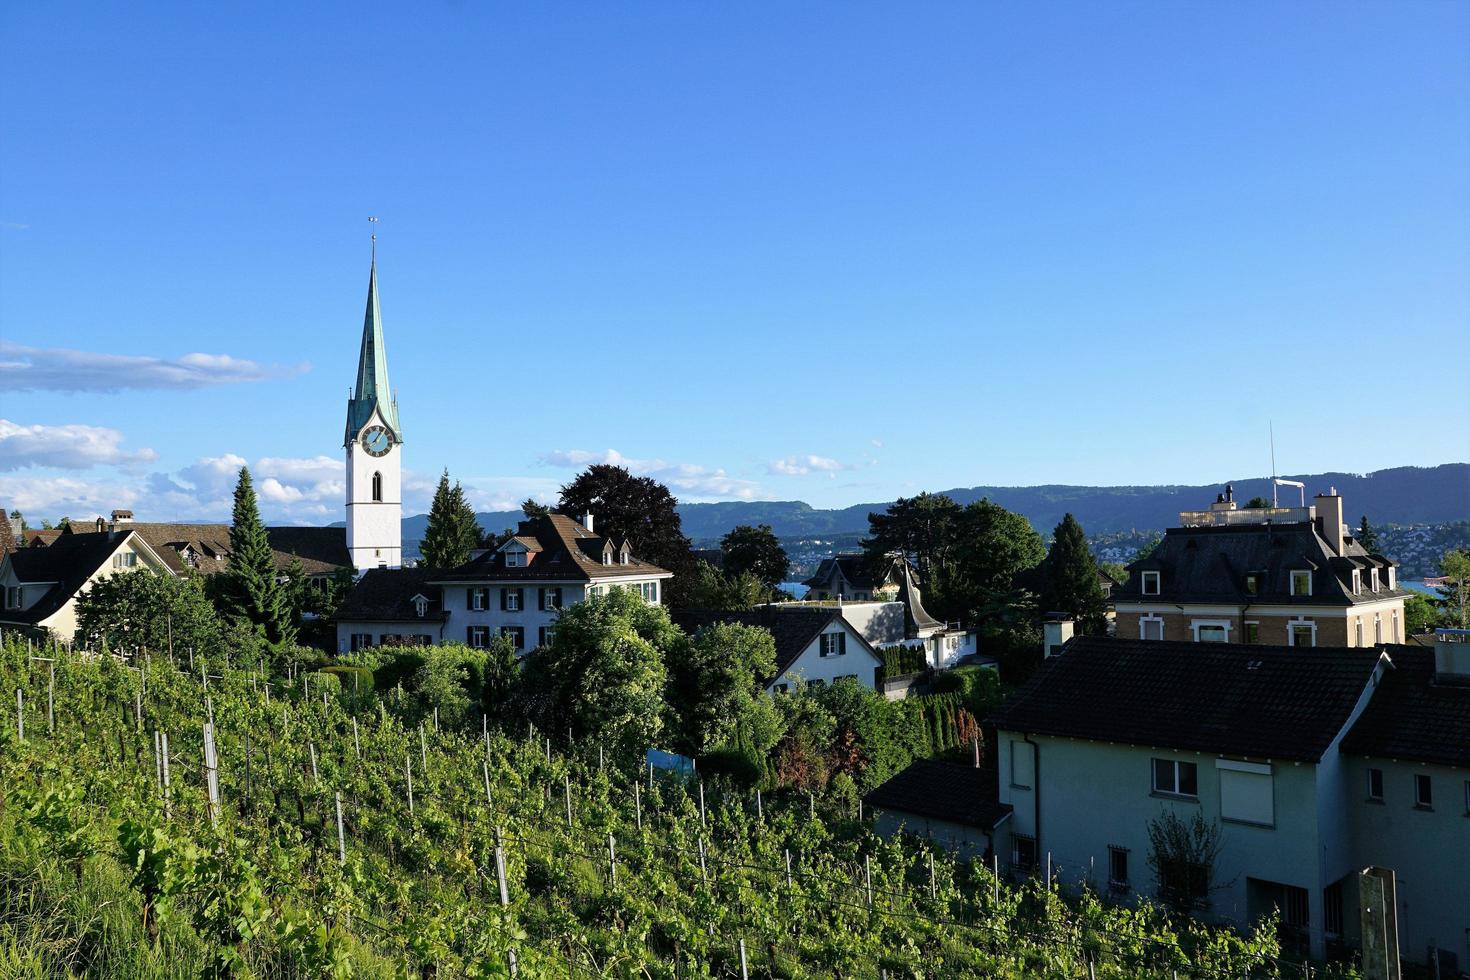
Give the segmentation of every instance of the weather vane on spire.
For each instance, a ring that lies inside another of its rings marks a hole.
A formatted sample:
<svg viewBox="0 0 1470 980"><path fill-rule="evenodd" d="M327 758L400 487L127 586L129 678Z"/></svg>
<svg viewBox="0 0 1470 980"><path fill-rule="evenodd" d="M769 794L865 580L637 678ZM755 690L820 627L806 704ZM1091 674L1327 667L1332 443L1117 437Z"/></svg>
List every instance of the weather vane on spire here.
<svg viewBox="0 0 1470 980"><path fill-rule="evenodd" d="M375 262L376 236L375 232L371 234L372 248L372 257ZM367 220L374 225L379 222L379 218L375 216L369 216Z"/></svg>

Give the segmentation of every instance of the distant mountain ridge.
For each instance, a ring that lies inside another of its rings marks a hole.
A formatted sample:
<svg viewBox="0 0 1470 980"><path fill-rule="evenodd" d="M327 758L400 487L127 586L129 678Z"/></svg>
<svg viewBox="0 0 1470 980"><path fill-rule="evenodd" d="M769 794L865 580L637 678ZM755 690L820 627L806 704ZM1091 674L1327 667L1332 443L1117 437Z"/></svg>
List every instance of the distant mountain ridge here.
<svg viewBox="0 0 1470 980"><path fill-rule="evenodd" d="M1135 530L1159 530L1176 525L1178 511L1206 509L1228 482L1234 485L1236 499L1243 503L1254 496L1271 497L1268 477L1246 477L1203 485L1085 487L1064 485L1017 487L978 486L941 491L962 504L985 498L1026 516L1037 530L1046 535L1070 511L1090 535ZM1367 474L1332 473L1284 475L1306 484L1308 498L1333 486L1344 497L1346 518L1355 526L1365 513L1373 524L1433 524L1470 519L1470 463L1451 463L1430 467L1398 467ZM735 501L679 505L685 533L697 543L711 543L739 524L770 524L777 535L788 540L867 532L867 514L886 509L891 502L864 503L836 509L818 509L800 501ZM518 511L484 512L476 515L487 532L512 528L524 516ZM426 528L427 515L417 515L403 520L404 545L414 547ZM1295 505L1298 499L1296 488L1282 487L1279 494L1282 505Z"/></svg>

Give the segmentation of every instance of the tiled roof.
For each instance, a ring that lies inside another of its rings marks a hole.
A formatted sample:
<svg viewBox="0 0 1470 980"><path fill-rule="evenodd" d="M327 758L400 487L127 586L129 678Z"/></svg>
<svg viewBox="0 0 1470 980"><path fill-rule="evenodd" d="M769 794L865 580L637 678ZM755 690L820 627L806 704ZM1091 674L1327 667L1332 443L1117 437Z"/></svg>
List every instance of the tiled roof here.
<svg viewBox="0 0 1470 980"><path fill-rule="evenodd" d="M451 583L510 581L581 581L617 577L645 577L668 574L665 570L632 555L628 564L603 565L602 556L607 539L590 532L579 522L562 514L549 514L521 522L513 539L534 544L541 550L531 549L534 556L526 566L507 567L503 552L491 551L453 569L441 571L436 581ZM614 554L624 542L614 541Z"/></svg>
<svg viewBox="0 0 1470 980"><path fill-rule="evenodd" d="M1173 749L1317 763L1347 722L1351 711L1368 684L1381 653L1373 648L1312 648L1118 639L1085 636L1072 639L1059 654L1045 660L1029 681L986 722L1002 730Z"/></svg>
<svg viewBox="0 0 1470 980"><path fill-rule="evenodd" d="M776 651L776 672L771 680L784 674L818 636L835 620L841 621L840 610L830 607L811 607L783 608L777 604L743 612L679 609L670 610L670 616L674 623L691 636L712 623L729 622L764 628L773 635ZM860 645L866 643L854 629L850 633Z"/></svg>
<svg viewBox="0 0 1470 980"><path fill-rule="evenodd" d="M1436 682L1434 649L1415 645L1390 645L1386 649L1394 667L1386 671L1370 703L1342 742L1343 753L1470 768L1470 685Z"/></svg>
<svg viewBox="0 0 1470 980"><path fill-rule="evenodd" d="M1011 812L1011 806L999 802L996 768L977 768L930 760L917 760L905 769L867 794L863 800L868 806L896 813L905 813L979 828L990 831Z"/></svg>
<svg viewBox="0 0 1470 980"><path fill-rule="evenodd" d="M136 531L176 574L191 568L208 576L228 569L230 555L230 526L222 524L159 523L135 522L119 526ZM352 560L346 545L346 530L341 527L305 527L284 526L265 529L279 570L285 570L294 558L299 559L307 574L328 574L340 568L351 567ZM196 559L192 565L186 558L186 552L192 552Z"/></svg>
<svg viewBox="0 0 1470 980"><path fill-rule="evenodd" d="M417 567L394 569L372 569L366 572L347 595L333 618L338 621L391 621L442 622L448 617L442 603L442 588L429 584L430 580L442 574L442 569ZM419 593L429 600L425 615L420 618L412 600Z"/></svg>
<svg viewBox="0 0 1470 980"><path fill-rule="evenodd" d="M1341 606L1405 596L1405 589L1387 590L1387 569L1394 564L1389 559L1371 556L1351 537L1345 538L1344 556L1335 556L1311 522L1170 528L1152 556L1129 564L1130 578L1110 591L1114 603L1141 602L1320 605ZM1290 595L1290 571L1312 571L1312 595ZM1161 595L1142 595L1143 570L1160 570ZM1247 572L1262 575L1256 595L1245 592ZM1370 570L1379 568L1383 585L1378 593L1369 592ZM1360 570L1364 591L1354 596L1351 587L1353 569Z"/></svg>
<svg viewBox="0 0 1470 980"><path fill-rule="evenodd" d="M843 554L823 559L814 575L801 583L813 587L824 587L832 580L834 571L840 571L843 578L856 589L872 591L894 583L890 571L881 576L874 574L866 556L861 554Z"/></svg>
<svg viewBox="0 0 1470 980"><path fill-rule="evenodd" d="M72 533L64 529L32 529L26 532L26 547L46 547L53 543L63 536Z"/></svg>
<svg viewBox="0 0 1470 980"><path fill-rule="evenodd" d="M18 580L23 583L57 583L38 601L25 610L7 610L2 615L10 622L37 623L61 609L104 564L128 536L128 531L61 534L50 546L22 549L6 557Z"/></svg>

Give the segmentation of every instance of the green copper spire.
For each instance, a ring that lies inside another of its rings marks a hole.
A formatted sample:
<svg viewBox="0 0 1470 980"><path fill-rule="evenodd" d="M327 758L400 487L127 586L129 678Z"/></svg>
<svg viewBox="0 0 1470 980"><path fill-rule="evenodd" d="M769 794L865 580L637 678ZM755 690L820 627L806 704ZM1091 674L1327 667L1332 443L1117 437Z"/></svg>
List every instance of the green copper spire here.
<svg viewBox="0 0 1470 980"><path fill-rule="evenodd" d="M398 442L402 439L396 404L390 388L376 281L375 240L374 245L356 385L352 397L349 401L344 443L350 443L370 420L375 408Z"/></svg>

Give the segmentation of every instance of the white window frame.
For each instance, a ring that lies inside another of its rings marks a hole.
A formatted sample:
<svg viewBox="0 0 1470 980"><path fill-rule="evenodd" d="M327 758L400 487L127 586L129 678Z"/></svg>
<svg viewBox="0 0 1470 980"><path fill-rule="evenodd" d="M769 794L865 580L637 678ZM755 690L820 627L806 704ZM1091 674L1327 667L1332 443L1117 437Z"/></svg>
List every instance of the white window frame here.
<svg viewBox="0 0 1470 980"><path fill-rule="evenodd" d="M521 612L521 594L519 589L511 588L505 589L505 611L510 612Z"/></svg>
<svg viewBox="0 0 1470 980"><path fill-rule="evenodd" d="M1383 770L1375 767L1369 767L1366 771L1366 798L1368 802L1381 803L1385 801ZM1374 789L1375 773L1377 777L1377 793Z"/></svg>
<svg viewBox="0 0 1470 980"><path fill-rule="evenodd" d="M419 596L414 601L415 610L418 616L422 618L426 615L428 602L426 598Z"/></svg>
<svg viewBox="0 0 1470 980"><path fill-rule="evenodd" d="M1140 573L1141 594L1156 596L1161 594L1161 572L1157 570L1145 570ZM1149 588L1152 581L1152 589Z"/></svg>
<svg viewBox="0 0 1470 980"><path fill-rule="evenodd" d="M1362 647L1365 645L1364 640L1365 636L1363 623L1361 617L1355 620L1354 628L1355 646Z"/></svg>
<svg viewBox="0 0 1470 980"><path fill-rule="evenodd" d="M1222 642L1230 643L1230 634L1232 625L1229 620L1193 620L1191 624L1194 642L1217 642L1215 641L1201 641L1200 632L1202 628L1220 628L1224 630L1224 637Z"/></svg>
<svg viewBox="0 0 1470 980"><path fill-rule="evenodd" d="M471 611L487 612L488 604L488 590L482 587L474 587L469 590L471 594L470 599L470 607Z"/></svg>
<svg viewBox="0 0 1470 980"><path fill-rule="evenodd" d="M1151 639L1148 635L1148 624L1158 623L1158 635L1156 639L1162 640L1164 633L1164 621L1162 616L1150 614L1150 615L1141 616L1139 622L1139 633L1140 639Z"/></svg>
<svg viewBox="0 0 1470 980"><path fill-rule="evenodd" d="M1396 609L1391 612L1391 633L1389 642L1395 643L1399 643L1403 642L1399 627L1399 614Z"/></svg>
<svg viewBox="0 0 1470 980"><path fill-rule="evenodd" d="M822 633L820 638L819 655L823 657L832 657L842 655L840 632Z"/></svg>
<svg viewBox="0 0 1470 980"><path fill-rule="evenodd" d="M137 553L128 551L116 553L113 557L113 564L115 568L126 569L136 567L137 561Z"/></svg>
<svg viewBox="0 0 1470 980"><path fill-rule="evenodd" d="M1311 641L1308 646L1315 648L1317 644L1317 624L1313 621L1300 618L1287 621L1287 632L1288 646L1301 646L1296 641L1295 629L1300 628L1308 628L1311 632Z"/></svg>
<svg viewBox="0 0 1470 980"><path fill-rule="evenodd" d="M1388 588L1390 592L1396 589L1396 567L1391 565L1388 567Z"/></svg>
<svg viewBox="0 0 1470 980"><path fill-rule="evenodd" d="M469 647L476 649L483 649L488 647L490 634L488 626L480 625L473 625L470 627L469 640Z"/></svg>
<svg viewBox="0 0 1470 980"><path fill-rule="evenodd" d="M1150 780L1152 792L1157 795L1180 799L1195 800L1199 799L1199 763L1183 760L1154 757L1150 761ZM1173 775L1172 788L1160 787L1157 783L1157 769L1155 764L1160 762L1171 764L1173 768ZM1193 794L1182 791L1181 767L1186 765L1194 767L1196 789Z"/></svg>
<svg viewBox="0 0 1470 980"><path fill-rule="evenodd" d="M1377 568L1370 569L1370 586L1372 593L1377 594L1380 590L1380 574Z"/></svg>
<svg viewBox="0 0 1470 980"><path fill-rule="evenodd" d="M1375 645L1383 643L1382 628L1382 621L1381 614L1375 612L1374 617L1374 627Z"/></svg>
<svg viewBox="0 0 1470 980"><path fill-rule="evenodd" d="M1415 809L1433 810L1433 788L1431 775L1424 773L1415 773L1413 778L1414 790L1414 805ZM1426 794L1421 794L1421 787L1427 790Z"/></svg>
<svg viewBox="0 0 1470 980"><path fill-rule="evenodd" d="M1310 570L1297 569L1289 571L1289 594L1294 597L1310 597L1312 593L1312 574ZM1298 576L1302 576L1305 583L1305 591L1299 591L1297 587Z"/></svg>
<svg viewBox="0 0 1470 980"><path fill-rule="evenodd" d="M1360 595L1362 591L1362 579L1360 570L1354 569L1352 572L1352 591L1354 595Z"/></svg>
<svg viewBox="0 0 1470 980"><path fill-rule="evenodd" d="M528 556L526 551L522 549L515 549L505 551L505 565L509 568L517 568L526 567L528 563Z"/></svg>

